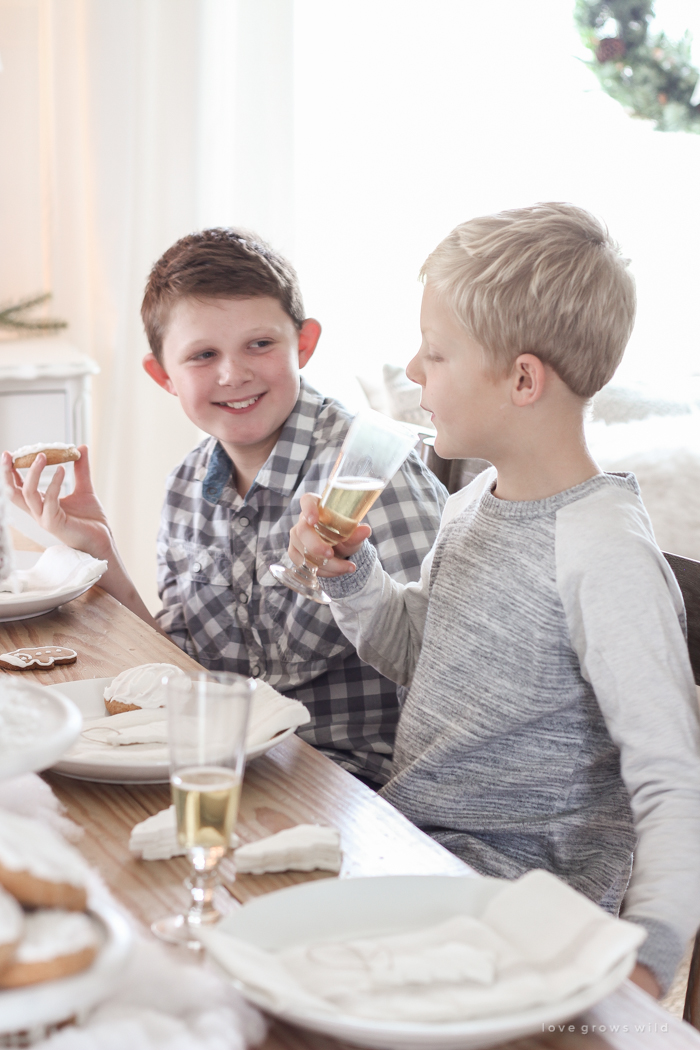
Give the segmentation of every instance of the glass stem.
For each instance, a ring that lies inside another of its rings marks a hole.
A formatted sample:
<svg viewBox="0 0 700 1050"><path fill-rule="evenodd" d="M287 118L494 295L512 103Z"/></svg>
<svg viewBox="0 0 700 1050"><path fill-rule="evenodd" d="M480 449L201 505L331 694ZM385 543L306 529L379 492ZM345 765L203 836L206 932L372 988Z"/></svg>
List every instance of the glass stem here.
<svg viewBox="0 0 700 1050"><path fill-rule="evenodd" d="M318 586L317 576L318 566L309 563L308 556L306 556L303 564L295 570L296 574L303 582L312 587Z"/></svg>
<svg viewBox="0 0 700 1050"><path fill-rule="evenodd" d="M208 925L217 922L220 916L213 903L214 892L219 884L218 864L225 851L221 848L194 847L187 852L194 872L185 882L186 887L190 890L192 902L187 914L188 924L192 926Z"/></svg>

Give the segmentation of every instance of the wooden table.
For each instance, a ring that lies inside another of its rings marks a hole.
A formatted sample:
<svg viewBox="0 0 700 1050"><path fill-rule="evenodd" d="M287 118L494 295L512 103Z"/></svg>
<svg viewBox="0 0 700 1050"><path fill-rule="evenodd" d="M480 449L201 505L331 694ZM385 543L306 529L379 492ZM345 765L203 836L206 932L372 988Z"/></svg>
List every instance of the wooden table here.
<svg viewBox="0 0 700 1050"><path fill-rule="evenodd" d="M374 792L294 736L247 767L237 830L245 843L302 822L330 824L341 831L344 855L341 877L398 874L430 874L470 876L471 869L416 828ZM79 846L90 863L96 866L115 897L127 907L144 930L157 918L181 909L188 897L181 884L189 868L184 858L153 862L138 861L127 850L132 825L170 804L168 786L126 786L81 782L47 772L46 779L74 821L86 830ZM78 663L49 671L21 672L44 684L111 675L145 662L171 662L187 670L198 666L166 638L159 635L99 588L94 586L88 593L45 616L0 625L0 652L31 645L64 645L78 650ZM330 877L321 873L285 873L261 876L241 875L232 882L230 869L223 862L222 906L232 907L262 893L310 879ZM616 1045L603 1041L590 1027L597 1015L593 1012L582 1021L590 1026L586 1035L578 1023L576 1031L543 1035L509 1046L525 1050L549 1047L596 1049ZM273 1022L263 1050L337 1050L342 1044ZM700 1036L649 999L644 1005L644 1023L670 1026L662 1045L670 1050L700 1045ZM628 1015L631 991L622 989L603 1003L608 1013ZM644 1037L644 1046L656 1046L653 1032Z"/></svg>

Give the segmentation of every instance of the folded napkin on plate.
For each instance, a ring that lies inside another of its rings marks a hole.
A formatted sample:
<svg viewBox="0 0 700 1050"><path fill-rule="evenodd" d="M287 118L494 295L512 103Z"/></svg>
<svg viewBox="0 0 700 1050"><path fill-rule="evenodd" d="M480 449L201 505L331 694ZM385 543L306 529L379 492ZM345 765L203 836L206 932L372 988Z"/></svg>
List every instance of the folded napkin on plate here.
<svg viewBox="0 0 700 1050"><path fill-rule="evenodd" d="M136 825L132 830L129 842L130 851L141 854L143 860L151 860L168 859L175 856L185 855L186 850L178 843L175 806L171 805L168 809L161 811ZM232 833L230 845L234 849L238 846L240 841L237 835Z"/></svg>
<svg viewBox="0 0 700 1050"><path fill-rule="evenodd" d="M289 870L307 871L316 870L339 871L342 863L340 844L340 833L334 828L315 825L299 825L236 849L235 857L236 870L240 873L252 873L277 872Z"/></svg>
<svg viewBox="0 0 700 1050"><path fill-rule="evenodd" d="M49 595L70 586L87 586L99 579L107 569L107 562L98 560L85 553L63 545L54 545L46 549L32 568L27 570L14 570L10 575L0 582L0 592L10 592L14 594L36 593Z"/></svg>
<svg viewBox="0 0 700 1050"><path fill-rule="evenodd" d="M310 712L303 704L278 692L262 680L257 679L254 690L246 743L249 750L272 739L275 735L289 728L296 728L310 721Z"/></svg>
<svg viewBox="0 0 700 1050"><path fill-rule="evenodd" d="M167 725L165 708L135 710L85 721L80 743L81 754L91 743L104 751L104 744L114 748L123 746L145 744L158 744L167 745ZM264 682L257 681L253 697L246 746L248 751L267 742L280 732L307 723L310 719L309 711L302 703L278 693Z"/></svg>
<svg viewBox="0 0 700 1050"><path fill-rule="evenodd" d="M266 952L215 929L201 935L212 956L256 995L256 1001L280 1012L304 1009L326 1013L331 1011L376 1020L426 1023L457 1022L506 1014L547 1003L556 1003L598 982L645 939L643 928L614 918L546 871L532 871L513 883L507 881L478 918L457 914L432 927L392 935L296 945L276 953Z"/></svg>
<svg viewBox="0 0 700 1050"><path fill-rule="evenodd" d="M85 722L81 737L85 741L111 745L113 747L146 743L167 745L167 725L165 708L159 709L140 709L94 719Z"/></svg>

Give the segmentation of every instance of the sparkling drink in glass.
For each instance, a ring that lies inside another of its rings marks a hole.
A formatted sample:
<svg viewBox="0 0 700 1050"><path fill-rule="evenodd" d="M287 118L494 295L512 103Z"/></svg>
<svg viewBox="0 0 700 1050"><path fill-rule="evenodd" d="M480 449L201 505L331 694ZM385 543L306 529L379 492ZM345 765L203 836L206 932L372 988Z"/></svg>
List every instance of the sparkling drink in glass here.
<svg viewBox="0 0 700 1050"><path fill-rule="evenodd" d="M418 441L418 434L406 425L371 410L359 414L353 419L319 503L319 521L314 528L332 547L349 538ZM297 592L321 604L328 604L330 600L323 590L317 576L319 565L311 556L305 554L304 564L298 568L275 564L269 568L275 578Z"/></svg>
<svg viewBox="0 0 700 1050"><path fill-rule="evenodd" d="M195 948L201 947L197 931L221 918L212 899L218 883L218 864L228 850L237 815L244 769L247 726L254 683L241 675L203 671L167 679L166 696L170 758L170 784L176 815L178 841L189 857L192 872L185 884L190 891L190 906L185 913L165 918L151 925L153 932L162 939Z"/></svg>

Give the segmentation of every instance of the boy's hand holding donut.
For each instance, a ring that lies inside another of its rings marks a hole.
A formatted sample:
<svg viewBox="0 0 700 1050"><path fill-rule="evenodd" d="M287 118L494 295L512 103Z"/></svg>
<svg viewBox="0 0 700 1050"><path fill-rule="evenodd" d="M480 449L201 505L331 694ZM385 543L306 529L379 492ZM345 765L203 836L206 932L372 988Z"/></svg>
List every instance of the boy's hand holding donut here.
<svg viewBox="0 0 700 1050"><path fill-rule="evenodd" d="M318 577L335 577L355 571L355 565L346 559L358 550L371 533L371 526L360 523L348 539L332 547L319 535L313 526L319 521L318 508L320 496L306 492L301 498L301 511L298 522L291 530L288 552L290 558L296 566L302 565L305 559L319 566Z"/></svg>
<svg viewBox="0 0 700 1050"><path fill-rule="evenodd" d="M87 447L83 445L79 449L81 456L74 464L75 486L71 495L60 498L60 492L65 474L64 467L58 466L45 492L40 492L38 487L42 471L47 464L46 453L38 454L23 479L12 464L12 455L8 452L2 453L2 468L4 480L13 505L29 514L41 526L66 545L85 552L98 559L107 559L112 549L112 537L104 510L93 489L90 473Z"/></svg>

